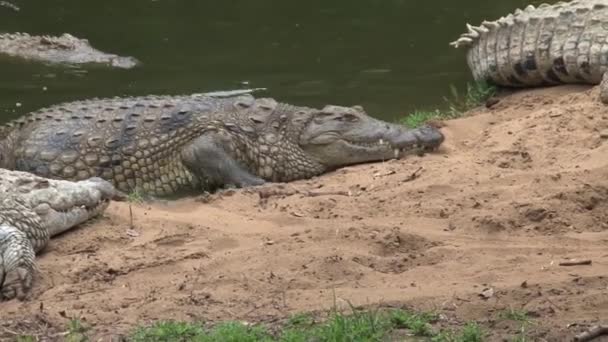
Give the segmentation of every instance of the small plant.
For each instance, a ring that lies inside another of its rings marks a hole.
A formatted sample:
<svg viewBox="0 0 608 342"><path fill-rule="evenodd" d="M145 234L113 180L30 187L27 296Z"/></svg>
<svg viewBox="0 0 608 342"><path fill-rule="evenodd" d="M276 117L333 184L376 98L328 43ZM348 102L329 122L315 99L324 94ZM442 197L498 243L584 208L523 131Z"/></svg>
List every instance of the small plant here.
<svg viewBox="0 0 608 342"><path fill-rule="evenodd" d="M23 335L21 336L17 336L16 341L17 342L34 342L38 340L33 336L27 335Z"/></svg>
<svg viewBox="0 0 608 342"><path fill-rule="evenodd" d="M438 119L445 119L450 118L448 113L444 112L440 112L438 109L434 111L416 111L399 120L401 124L403 124L410 128L416 128L421 126L425 123L431 120Z"/></svg>
<svg viewBox="0 0 608 342"><path fill-rule="evenodd" d="M89 328L85 327L80 319L75 318L71 319L68 325L68 333L65 340L67 342L84 342L89 340L85 334L88 329Z"/></svg>
<svg viewBox="0 0 608 342"><path fill-rule="evenodd" d="M132 335L130 341L137 342L142 342L146 341L155 342L167 342L172 341L179 342L184 341L189 341L195 338L200 337L206 333L200 324L195 323L168 321L160 321L148 327L139 327Z"/></svg>
<svg viewBox="0 0 608 342"><path fill-rule="evenodd" d="M208 342L270 342L274 340L271 335L267 332L265 328L258 326L246 326L245 324L238 322L227 322L214 327L211 331L206 334L202 335L198 338L192 339L193 341Z"/></svg>
<svg viewBox="0 0 608 342"><path fill-rule="evenodd" d="M403 328L411 330L412 333L417 336L430 336L433 334L431 325L430 324L431 322L436 320L438 318L434 315L429 313L412 313L407 311L399 310L395 310L391 312L390 319L394 326L398 328Z"/></svg>
<svg viewBox="0 0 608 342"><path fill-rule="evenodd" d="M476 107L482 104L491 97L496 95L497 91L496 87L485 82L476 82L472 83L467 83L465 94L461 94L454 85L450 85L450 97L444 97L447 109L443 110L436 109L431 111L415 111L397 121L411 128L419 127L430 120L434 120L438 119L443 120L456 118L462 116L463 113Z"/></svg>
<svg viewBox="0 0 608 342"><path fill-rule="evenodd" d="M484 341L484 337L485 333L477 323L473 322L468 322L463 328L461 332L457 334L453 331L443 331L436 335L431 338L431 342L480 342Z"/></svg>
<svg viewBox="0 0 608 342"><path fill-rule="evenodd" d="M132 203L140 203L144 202L144 198L143 194L136 190L135 190L127 195L127 200Z"/></svg>
<svg viewBox="0 0 608 342"><path fill-rule="evenodd" d="M520 310L512 308L509 308L500 314L500 317L507 320L517 321L520 322L527 323L530 321L528 315L528 313L524 310Z"/></svg>
<svg viewBox="0 0 608 342"><path fill-rule="evenodd" d="M472 83L467 83L466 88L466 93L462 95L458 92L458 90L454 85L450 85L450 90L451 98L443 97L448 106L448 111L454 115L461 114L482 104L492 96L496 95L497 91L496 87L486 82L474 82Z"/></svg>
<svg viewBox="0 0 608 342"><path fill-rule="evenodd" d="M527 312L525 310L521 310L510 308L501 313L500 316L502 319L514 321L521 323L520 331L517 336L512 340L515 342L526 342L527 340L526 331L527 327L531 322Z"/></svg>
<svg viewBox="0 0 608 342"><path fill-rule="evenodd" d="M382 339L391 330L391 326L389 320L377 310L359 311L352 308L353 312L349 315L345 315L334 310L329 320L317 328L315 335L320 341L377 341Z"/></svg>
<svg viewBox="0 0 608 342"><path fill-rule="evenodd" d="M458 340L460 342L479 342L483 341L484 333L480 326L474 322L470 322L465 325L462 331Z"/></svg>

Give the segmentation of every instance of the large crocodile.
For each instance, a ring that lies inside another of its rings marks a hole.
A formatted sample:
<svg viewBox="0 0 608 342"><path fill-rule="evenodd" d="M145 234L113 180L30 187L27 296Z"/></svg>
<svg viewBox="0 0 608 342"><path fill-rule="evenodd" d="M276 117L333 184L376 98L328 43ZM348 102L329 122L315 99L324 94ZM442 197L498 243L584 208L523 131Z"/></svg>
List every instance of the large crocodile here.
<svg viewBox="0 0 608 342"><path fill-rule="evenodd" d="M515 87L536 86L566 83L578 83L601 84L601 100L608 103L608 88L602 80L608 67L608 0L578 0L569 2L559 2L552 5L542 4L537 7L531 5L522 10L518 9L513 13L494 21L483 21L479 27L467 24L468 32L463 34L455 41L449 44L455 47L467 47L467 62L475 80L486 81L499 85Z"/></svg>
<svg viewBox="0 0 608 342"><path fill-rule="evenodd" d="M43 250L51 237L61 233L103 212L111 199L121 199L125 196L114 189L110 183L98 178L92 178L84 181L72 182L61 180L52 180L36 176L29 173L0 169L0 300L24 296L31 287L36 268L34 262L35 254Z"/></svg>
<svg viewBox="0 0 608 342"><path fill-rule="evenodd" d="M60 36L38 36L25 33L6 33L0 35L0 54L36 61L52 64L101 64L124 69L133 68L141 63L133 57L127 56L121 56L100 51L91 46L87 39L81 39L67 33L65 33Z"/></svg>
<svg viewBox="0 0 608 342"><path fill-rule="evenodd" d="M266 98L256 99L248 94L235 96L191 95L96 99L61 104L42 109L0 128L0 167L30 172L46 177L76 180L97 176L112 182L119 190L159 196L174 194L186 190L197 190L229 185L239 186L260 185L266 181L283 182L312 177L345 165L397 158L420 149L435 149L445 140L440 130L428 126L412 129L370 118L361 107L327 106L321 109L294 106Z"/></svg>

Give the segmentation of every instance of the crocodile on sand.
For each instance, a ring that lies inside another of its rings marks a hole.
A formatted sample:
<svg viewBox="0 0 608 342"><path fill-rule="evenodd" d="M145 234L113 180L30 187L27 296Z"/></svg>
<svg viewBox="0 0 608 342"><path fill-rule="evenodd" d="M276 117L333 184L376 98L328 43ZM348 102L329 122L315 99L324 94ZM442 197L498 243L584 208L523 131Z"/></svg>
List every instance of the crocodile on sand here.
<svg viewBox="0 0 608 342"><path fill-rule="evenodd" d="M17 297L23 298L31 287L36 268L34 262L35 254L43 250L51 237L61 233L103 212L111 199L121 199L125 196L114 189L110 183L98 178L75 182L47 179L23 172L0 169L0 300Z"/></svg>
<svg viewBox="0 0 608 342"><path fill-rule="evenodd" d="M100 177L111 182L120 190L127 193L137 192L154 196L163 196L227 186L241 187L310 178L346 165L399 158L409 153L438 148L445 138L438 129L429 126L413 129L369 117L361 107L326 106L321 109L294 106L266 98L255 98L250 95L220 96L194 95L96 99L59 104L42 109L0 128L0 167L30 172L44 177L71 180L82 180L92 177Z"/></svg>
<svg viewBox="0 0 608 342"><path fill-rule="evenodd" d="M559 2L552 5L542 4L537 7L531 5L522 10L518 9L513 13L494 21L483 21L479 27L467 24L468 32L461 35L460 38L450 44L455 47L467 47L467 62L475 80L488 82L501 86L519 87L551 85L569 83L600 84L600 98L604 103L608 103L608 88L606 74L608 67L608 0L577 0L569 2Z"/></svg>
<svg viewBox="0 0 608 342"><path fill-rule="evenodd" d="M67 33L65 33L60 36L37 36L24 33L6 33L0 35L0 54L41 62L53 64L99 64L108 65L114 67L127 69L132 68L140 64L138 60L133 57L111 54L100 51L91 46L87 39L81 39Z"/></svg>

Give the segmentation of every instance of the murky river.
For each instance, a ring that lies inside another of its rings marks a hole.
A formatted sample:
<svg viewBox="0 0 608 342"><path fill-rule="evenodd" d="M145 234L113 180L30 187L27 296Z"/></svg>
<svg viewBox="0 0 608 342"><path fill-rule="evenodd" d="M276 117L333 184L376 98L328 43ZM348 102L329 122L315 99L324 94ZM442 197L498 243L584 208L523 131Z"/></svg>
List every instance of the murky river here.
<svg viewBox="0 0 608 342"><path fill-rule="evenodd" d="M476 24L485 19L494 19L528 3L523 0L484 1L480 0L330 0L227 0L219 1L197 0L42 0L10 1L21 7L18 12L0 6L0 32L24 31L34 34L59 34L65 32L90 40L92 45L103 51L136 57L144 63L142 67L129 70L88 67L81 69L48 66L4 58L0 59L0 122L40 107L64 101L96 97L155 94L175 94L254 87L269 88L264 95L295 104L317 106L329 103L347 105L362 104L372 115L391 120L412 110L440 107L452 84L461 89L470 78L463 51L451 48L448 43L462 33L466 22Z"/></svg>

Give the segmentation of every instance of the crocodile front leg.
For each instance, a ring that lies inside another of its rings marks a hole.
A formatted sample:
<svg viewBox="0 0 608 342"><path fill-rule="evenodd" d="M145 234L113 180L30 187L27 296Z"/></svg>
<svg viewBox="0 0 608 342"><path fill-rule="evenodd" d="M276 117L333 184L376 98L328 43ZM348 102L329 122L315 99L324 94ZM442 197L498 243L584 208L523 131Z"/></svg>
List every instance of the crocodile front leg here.
<svg viewBox="0 0 608 342"><path fill-rule="evenodd" d="M228 186L245 187L265 184L264 180L250 173L235 160L230 154L231 138L230 136L214 132L208 132L193 141L183 149L181 155L183 164L195 175L200 179L206 181L215 186Z"/></svg>

